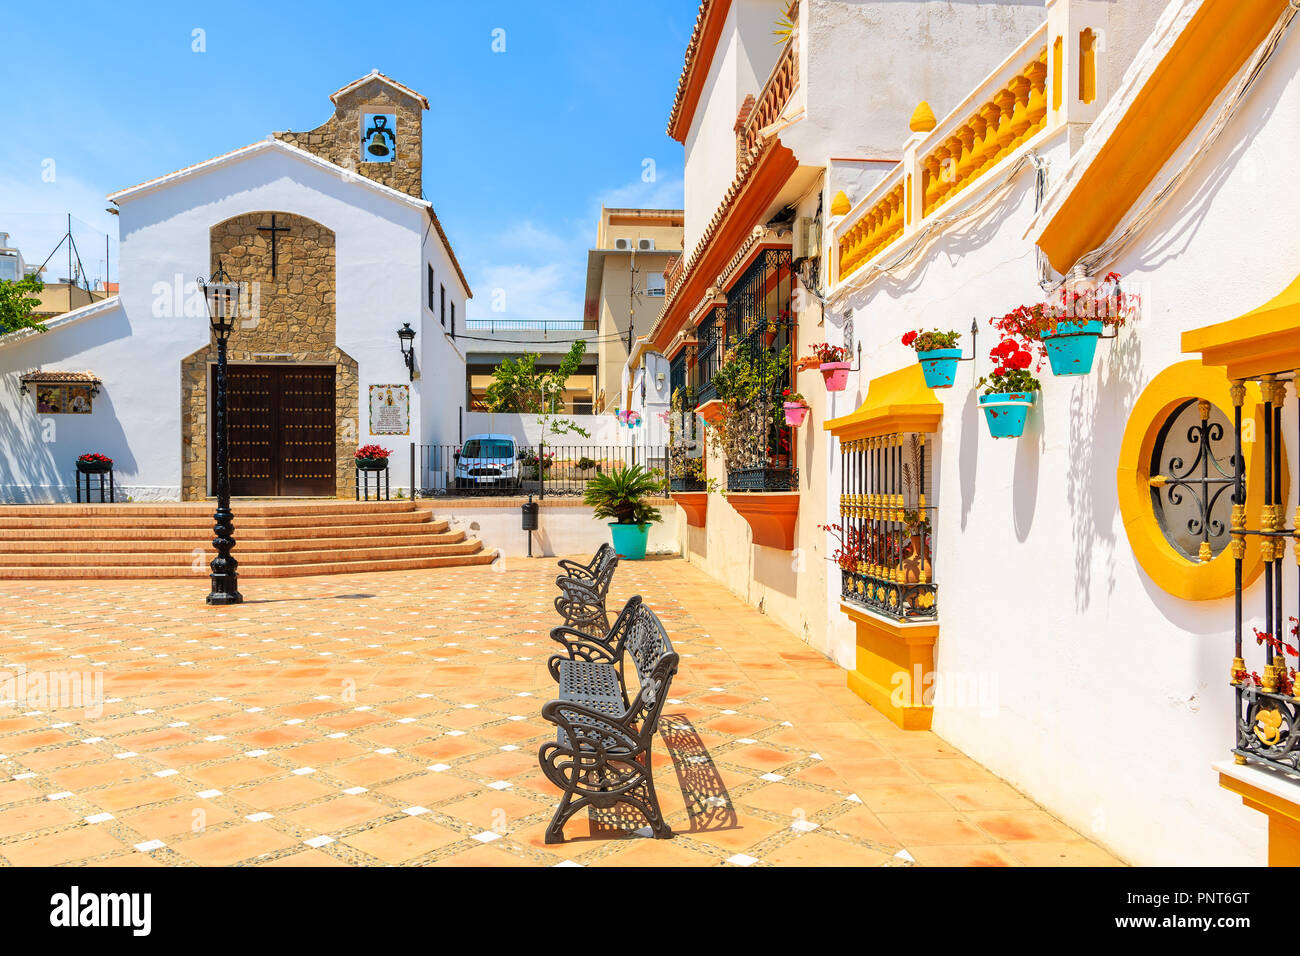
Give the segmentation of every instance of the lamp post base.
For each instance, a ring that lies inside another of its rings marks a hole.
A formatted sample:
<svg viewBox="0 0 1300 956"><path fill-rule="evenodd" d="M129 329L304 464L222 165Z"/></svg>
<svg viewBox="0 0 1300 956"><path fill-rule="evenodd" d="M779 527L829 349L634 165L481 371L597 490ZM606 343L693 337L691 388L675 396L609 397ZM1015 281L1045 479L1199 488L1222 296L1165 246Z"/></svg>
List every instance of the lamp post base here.
<svg viewBox="0 0 1300 956"><path fill-rule="evenodd" d="M238 604L243 602L243 596L237 591L229 592L215 591L210 592L206 599L206 603L210 605L229 605Z"/></svg>

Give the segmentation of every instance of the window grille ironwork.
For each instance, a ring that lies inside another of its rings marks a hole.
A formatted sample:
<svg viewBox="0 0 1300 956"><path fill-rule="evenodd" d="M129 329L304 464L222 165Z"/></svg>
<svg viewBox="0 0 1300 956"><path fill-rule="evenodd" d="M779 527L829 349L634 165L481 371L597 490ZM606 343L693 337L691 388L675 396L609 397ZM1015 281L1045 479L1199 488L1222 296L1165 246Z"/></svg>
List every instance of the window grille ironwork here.
<svg viewBox="0 0 1300 956"><path fill-rule="evenodd" d="M936 512L930 487L932 468L931 447L925 432L898 432L841 442L841 482L838 563L841 570L841 597L876 613L900 621L934 619L937 615L937 587L934 571L933 525Z"/></svg>
<svg viewBox="0 0 1300 956"><path fill-rule="evenodd" d="M725 344L725 306L719 305L710 311L697 329L698 346L696 376L698 384L696 394L699 401L702 404L717 398L716 390L713 384L713 377L717 370Z"/></svg>
<svg viewBox="0 0 1300 956"><path fill-rule="evenodd" d="M1149 481L1156 520L1169 543L1187 558L1201 562L1208 562L1227 546L1232 492L1236 486L1235 454L1228 436L1232 426L1223 412L1204 399L1189 399L1171 413L1158 434L1150 466L1152 476Z"/></svg>
<svg viewBox="0 0 1300 956"><path fill-rule="evenodd" d="M1297 633L1294 608L1300 605L1300 573L1288 587L1283 570L1288 561L1288 538L1295 549L1295 564L1300 571L1300 508L1287 528L1285 505L1297 489L1294 475L1289 488L1283 481L1283 412L1289 380L1270 374L1258 379L1262 402L1263 435L1243 436L1242 412L1246 382L1234 379L1231 389L1234 411L1234 489L1230 521L1230 546L1235 565L1234 628L1235 654L1230 675L1236 695L1235 761L1239 764L1255 761L1295 772L1300 767L1300 700L1295 695ZM1263 561L1263 630L1253 627L1255 648L1250 651L1252 663L1263 660L1262 670L1254 671L1246 662L1243 566L1247 537L1258 537ZM1242 448L1246 439L1254 438L1254 453L1264 455L1262 505L1254 527L1246 510L1246 487ZM1286 595L1288 588L1296 601L1288 615Z"/></svg>

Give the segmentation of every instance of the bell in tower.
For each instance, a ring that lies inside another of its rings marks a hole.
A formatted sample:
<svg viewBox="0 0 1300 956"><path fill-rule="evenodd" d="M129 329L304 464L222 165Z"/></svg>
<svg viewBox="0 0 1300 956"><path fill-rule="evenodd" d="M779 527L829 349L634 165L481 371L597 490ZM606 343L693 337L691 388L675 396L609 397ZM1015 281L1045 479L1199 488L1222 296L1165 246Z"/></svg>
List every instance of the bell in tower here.
<svg viewBox="0 0 1300 956"><path fill-rule="evenodd" d="M363 162L391 162L395 152L395 116L387 114L366 114L363 116L362 157Z"/></svg>

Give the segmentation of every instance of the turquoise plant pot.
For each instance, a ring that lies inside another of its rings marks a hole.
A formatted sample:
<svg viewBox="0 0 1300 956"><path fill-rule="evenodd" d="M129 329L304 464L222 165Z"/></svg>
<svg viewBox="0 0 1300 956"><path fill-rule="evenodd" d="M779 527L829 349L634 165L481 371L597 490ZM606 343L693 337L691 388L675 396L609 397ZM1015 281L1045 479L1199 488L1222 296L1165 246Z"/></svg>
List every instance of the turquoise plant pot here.
<svg viewBox="0 0 1300 956"><path fill-rule="evenodd" d="M961 349L935 349L917 353L918 360L922 367L926 384L933 389L953 387L957 365L962 353Z"/></svg>
<svg viewBox="0 0 1300 956"><path fill-rule="evenodd" d="M1058 333L1043 333L1042 337L1053 374L1059 376L1085 375L1091 372L1098 338L1105 328L1100 320L1091 320L1080 325L1068 320L1058 324Z"/></svg>
<svg viewBox="0 0 1300 956"><path fill-rule="evenodd" d="M621 558L632 560L644 559L647 548L650 525L646 524L641 525L631 524L609 523L611 530L613 546L617 554Z"/></svg>
<svg viewBox="0 0 1300 956"><path fill-rule="evenodd" d="M1022 436L1024 430L1029 409L1036 401L1036 393L997 393L979 396L979 402L984 411L990 432L993 438L1017 438Z"/></svg>

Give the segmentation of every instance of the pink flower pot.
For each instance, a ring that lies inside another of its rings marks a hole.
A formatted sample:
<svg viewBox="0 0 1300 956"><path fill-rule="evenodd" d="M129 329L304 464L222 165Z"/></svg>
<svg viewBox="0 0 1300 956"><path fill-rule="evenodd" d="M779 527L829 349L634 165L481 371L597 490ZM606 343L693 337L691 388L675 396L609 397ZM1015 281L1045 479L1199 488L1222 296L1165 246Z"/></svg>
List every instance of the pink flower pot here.
<svg viewBox="0 0 1300 956"><path fill-rule="evenodd" d="M847 386L848 376L852 364L848 362L823 362L820 366L820 370L824 378L826 389L830 391L843 391Z"/></svg>
<svg viewBox="0 0 1300 956"><path fill-rule="evenodd" d="M787 424L796 428L802 426L805 421L810 410L808 406L798 403L785 402L784 405L785 419Z"/></svg>

